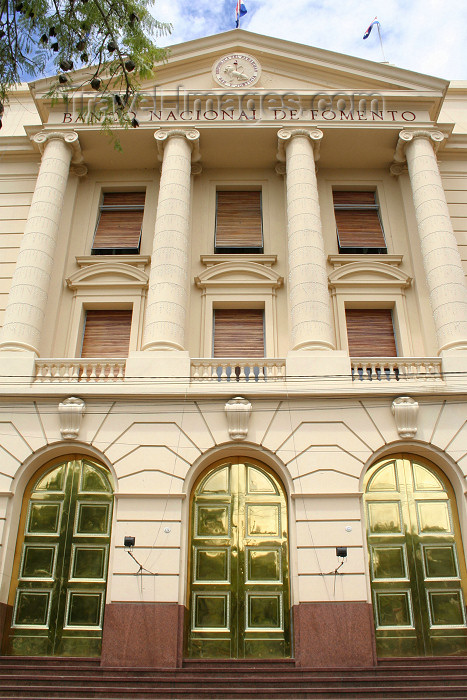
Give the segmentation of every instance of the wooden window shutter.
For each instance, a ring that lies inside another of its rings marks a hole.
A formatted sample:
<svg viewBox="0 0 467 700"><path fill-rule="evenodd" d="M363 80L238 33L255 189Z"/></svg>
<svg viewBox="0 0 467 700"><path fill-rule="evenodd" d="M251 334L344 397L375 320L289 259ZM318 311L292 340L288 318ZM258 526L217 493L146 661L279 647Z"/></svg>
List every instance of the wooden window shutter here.
<svg viewBox="0 0 467 700"><path fill-rule="evenodd" d="M227 358L247 358L264 357L265 352L264 343L264 310L252 309L216 309L214 313L214 345L213 356Z"/></svg>
<svg viewBox="0 0 467 700"><path fill-rule="evenodd" d="M350 356L357 357L393 357L397 356L392 314L391 309L346 309L346 318L349 349Z"/></svg>
<svg viewBox="0 0 467 700"><path fill-rule="evenodd" d="M86 314L81 357L86 358L116 357L121 358L128 356L132 316L132 310L88 310Z"/></svg>
<svg viewBox="0 0 467 700"><path fill-rule="evenodd" d="M253 249L259 252L263 250L262 231L261 198L261 191L217 191L216 225L216 238L215 242L216 252L227 252L231 249Z"/></svg>
<svg viewBox="0 0 467 700"><path fill-rule="evenodd" d="M93 254L122 252L139 252L141 230L144 212L145 192L116 192L103 194L103 203L100 208L100 215L95 234L92 250Z"/></svg>
<svg viewBox="0 0 467 700"><path fill-rule="evenodd" d="M339 247L339 252L373 252L377 253L386 252L386 244L374 192L358 191L334 191L333 195Z"/></svg>

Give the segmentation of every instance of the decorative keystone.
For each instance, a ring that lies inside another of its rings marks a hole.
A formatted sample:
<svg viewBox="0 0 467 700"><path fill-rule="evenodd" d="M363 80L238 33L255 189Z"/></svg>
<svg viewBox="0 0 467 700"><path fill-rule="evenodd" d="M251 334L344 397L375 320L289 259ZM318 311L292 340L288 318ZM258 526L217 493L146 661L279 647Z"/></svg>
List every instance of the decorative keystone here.
<svg viewBox="0 0 467 700"><path fill-rule="evenodd" d="M85 412L85 402L77 397L70 397L59 403L58 410L59 412L60 428L62 439L77 439L78 437L84 412Z"/></svg>
<svg viewBox="0 0 467 700"><path fill-rule="evenodd" d="M417 431L417 419L419 410L419 406L418 402L409 397L397 397L392 403L392 412L395 418L396 427L401 438L413 438Z"/></svg>
<svg viewBox="0 0 467 700"><path fill-rule="evenodd" d="M225 408L228 424L229 435L232 440L245 440L248 434L248 424L252 409L251 403L246 399L242 397L236 397L225 403Z"/></svg>

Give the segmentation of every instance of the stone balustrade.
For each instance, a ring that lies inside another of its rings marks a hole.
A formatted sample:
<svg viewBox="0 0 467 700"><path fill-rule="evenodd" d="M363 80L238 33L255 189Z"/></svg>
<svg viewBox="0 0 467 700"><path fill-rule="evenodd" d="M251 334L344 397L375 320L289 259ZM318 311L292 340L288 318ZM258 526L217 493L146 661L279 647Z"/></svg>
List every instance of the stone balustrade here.
<svg viewBox="0 0 467 700"><path fill-rule="evenodd" d="M256 359L227 359L222 358L218 359L192 359L191 364L191 381L198 382L216 381L217 382L260 382L276 380L285 380L285 359L268 359L264 358Z"/></svg>
<svg viewBox="0 0 467 700"><path fill-rule="evenodd" d="M36 360L36 369L35 382L101 382L124 381L126 359L102 359L44 359Z"/></svg>
<svg viewBox="0 0 467 700"><path fill-rule="evenodd" d="M351 358L352 381L377 381L381 382L390 381L414 381L418 382L429 381L443 381L441 360L438 358Z"/></svg>

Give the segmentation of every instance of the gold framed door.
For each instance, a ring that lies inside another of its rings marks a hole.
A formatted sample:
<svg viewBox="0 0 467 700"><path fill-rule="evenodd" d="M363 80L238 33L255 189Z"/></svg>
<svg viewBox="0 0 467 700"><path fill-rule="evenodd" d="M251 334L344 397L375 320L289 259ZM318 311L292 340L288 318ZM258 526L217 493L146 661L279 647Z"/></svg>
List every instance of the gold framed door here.
<svg viewBox="0 0 467 700"><path fill-rule="evenodd" d="M27 655L95 656L100 654L107 575L113 496L113 492L107 470L91 461L78 459L64 461L45 468L35 475L29 484L24 497L15 557L9 602L12 610L9 631L6 636L4 653L11 655Z"/></svg>
<svg viewBox="0 0 467 700"><path fill-rule="evenodd" d="M368 471L365 482L365 505L372 594L375 620L377 652L379 656L425 656L462 655L467 654L467 633L465 612L466 570L455 497L451 485L439 469L430 463L411 457L402 457L384 459Z"/></svg>
<svg viewBox="0 0 467 700"><path fill-rule="evenodd" d="M290 656L290 627L288 553L287 502L283 487L275 475L262 464L237 460L222 463L213 467L199 479L193 491L191 506L190 551L188 606L187 655L196 658L282 658Z"/></svg>

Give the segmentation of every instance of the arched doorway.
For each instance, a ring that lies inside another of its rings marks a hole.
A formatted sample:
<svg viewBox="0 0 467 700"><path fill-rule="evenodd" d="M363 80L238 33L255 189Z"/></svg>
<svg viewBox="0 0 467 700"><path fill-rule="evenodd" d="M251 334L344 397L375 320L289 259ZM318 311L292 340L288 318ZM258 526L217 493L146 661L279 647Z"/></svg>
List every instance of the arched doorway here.
<svg viewBox="0 0 467 700"><path fill-rule="evenodd" d="M192 493L191 507L189 584L188 591L187 653L189 657L218 658L282 658L290 656L290 624L287 502L283 486L270 469L259 463L239 458L215 464L197 480Z"/></svg>
<svg viewBox="0 0 467 700"><path fill-rule="evenodd" d="M69 458L42 468L30 481L25 491L18 534L10 593L11 618L3 652L10 655L27 655L95 656L100 655L107 575L113 496L109 473L104 467L87 459Z"/></svg>
<svg viewBox="0 0 467 700"><path fill-rule="evenodd" d="M463 655L467 654L467 633L465 613L466 570L455 496L451 485L443 473L431 463L412 456L400 456L383 459L369 470L365 479L365 508L372 594L375 620L377 652L382 657Z"/></svg>

